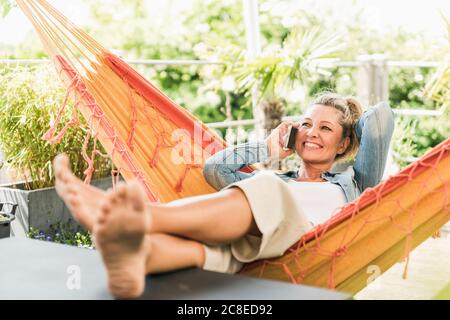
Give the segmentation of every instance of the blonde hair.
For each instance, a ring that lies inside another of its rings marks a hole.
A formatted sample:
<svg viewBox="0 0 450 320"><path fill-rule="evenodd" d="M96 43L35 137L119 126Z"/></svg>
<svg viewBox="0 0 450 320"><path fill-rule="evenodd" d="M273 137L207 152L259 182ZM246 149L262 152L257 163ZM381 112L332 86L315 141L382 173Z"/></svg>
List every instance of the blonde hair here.
<svg viewBox="0 0 450 320"><path fill-rule="evenodd" d="M310 106L317 105L322 105L334 108L340 111L341 115L339 122L343 129L342 140L349 136L350 142L345 151L341 154L336 155L335 161L352 159L356 154L358 150L359 144L356 133L355 126L363 111L361 103L355 97L343 97L337 93L329 92L323 92L318 95L310 105Z"/></svg>

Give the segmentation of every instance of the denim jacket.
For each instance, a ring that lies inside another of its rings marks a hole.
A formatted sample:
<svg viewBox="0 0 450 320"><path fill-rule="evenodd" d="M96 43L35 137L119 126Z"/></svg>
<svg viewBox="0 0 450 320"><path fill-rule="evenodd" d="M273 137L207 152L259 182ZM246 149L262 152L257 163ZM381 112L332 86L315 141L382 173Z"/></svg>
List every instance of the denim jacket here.
<svg viewBox="0 0 450 320"><path fill-rule="evenodd" d="M330 182L338 185L343 189L347 202L355 200L366 188L375 186L380 182L385 168L389 146L394 127L394 118L392 110L386 102L382 102L377 105L365 111L356 124L356 132L360 145L354 163L343 172L322 172L322 178ZM258 170L248 173L238 171L248 165L269 160L268 147L264 141L256 141L229 147L215 154L206 160L203 171L204 177L210 185L219 190L232 183L251 177L259 172ZM276 173L276 175L285 181L298 178L298 171L290 171L283 173Z"/></svg>

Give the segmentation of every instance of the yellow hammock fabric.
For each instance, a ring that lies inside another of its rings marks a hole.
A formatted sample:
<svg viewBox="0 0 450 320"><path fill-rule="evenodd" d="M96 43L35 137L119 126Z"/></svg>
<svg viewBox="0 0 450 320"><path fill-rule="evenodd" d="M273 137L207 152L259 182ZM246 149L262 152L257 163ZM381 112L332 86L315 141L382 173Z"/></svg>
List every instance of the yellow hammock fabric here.
<svg viewBox="0 0 450 320"><path fill-rule="evenodd" d="M137 178L142 184L150 200L163 202L216 191L207 184L202 175L202 166L205 159L224 147L225 143L212 131L168 98L123 61L104 48L43 0L16 0L19 6L32 22L55 65L59 75L76 101L72 120L61 128L59 119L65 108L64 103L54 125L44 137L52 143L58 142L63 136L68 127L78 125L77 110L87 119L90 129L90 135L101 142L119 171L126 180ZM449 220L450 140L449 138L421 159L373 189L366 190L360 198L346 206L328 221L302 237L283 257L253 263L246 266L242 274L332 288L355 293L365 286L373 277L373 273L384 271L400 259L407 259L409 251L434 233ZM85 157L89 164L87 181L92 173L96 150Z"/></svg>

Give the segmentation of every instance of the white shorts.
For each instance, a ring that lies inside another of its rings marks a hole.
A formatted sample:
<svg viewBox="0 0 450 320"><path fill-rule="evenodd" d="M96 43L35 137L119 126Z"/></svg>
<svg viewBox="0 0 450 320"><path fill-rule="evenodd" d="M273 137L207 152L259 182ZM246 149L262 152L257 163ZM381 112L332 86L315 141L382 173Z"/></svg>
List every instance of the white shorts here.
<svg viewBox="0 0 450 320"><path fill-rule="evenodd" d="M247 235L240 239L227 245L219 245L215 246L204 244L205 254L205 262L202 269L227 273L236 273L242 268L243 264L262 259L282 256L285 252L289 248L299 240L301 236L311 229L312 225L308 220L287 183L269 171L262 171L252 177L227 186L226 188L238 187L243 191L251 208L254 219L262 235L259 237L251 235Z"/></svg>

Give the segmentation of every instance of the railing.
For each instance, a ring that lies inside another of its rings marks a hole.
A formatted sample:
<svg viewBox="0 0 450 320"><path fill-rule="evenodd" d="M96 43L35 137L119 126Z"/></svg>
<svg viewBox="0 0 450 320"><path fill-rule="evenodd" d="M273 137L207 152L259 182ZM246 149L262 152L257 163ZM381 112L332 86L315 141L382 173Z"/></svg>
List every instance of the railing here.
<svg viewBox="0 0 450 320"><path fill-rule="evenodd" d="M384 55L376 54L371 55L359 55L356 61L343 61L336 59L331 59L318 65L322 68L357 68L357 91L356 95L363 105L372 105L379 101L387 101L389 98L389 91L388 74L390 68L413 68L417 67L424 68L434 68L438 66L439 62L427 61L390 61ZM154 65L221 65L225 63L211 60L155 60L133 59L125 59L126 62L133 65L143 65L147 66ZM403 109L400 111L396 111L400 114L414 116L441 116L442 112L434 110ZM49 59L0 59L0 64L35 64L48 63ZM259 127L261 120L255 124Z"/></svg>
<svg viewBox="0 0 450 320"><path fill-rule="evenodd" d="M246 119L242 120L224 121L219 122L205 123L208 127L217 129L224 128L229 128L252 125L255 125L261 122L254 119ZM393 109L394 114L406 116L419 116L417 117L425 116L438 117L442 115L444 111L438 110L433 110L411 109ZM299 115L297 116L286 116L282 118L282 121L297 121L303 118Z"/></svg>
<svg viewBox="0 0 450 320"><path fill-rule="evenodd" d="M433 68L438 67L439 63L431 61L390 61L383 55L376 54L374 55L367 55L359 56L356 61L347 61L331 60L321 64L320 67L325 68L357 68L357 98L365 105L373 105L380 101L388 101L389 97L389 87L388 78L389 69L394 68ZM206 124L211 128L217 129L226 128L226 140L230 143L239 143L238 137L243 137L242 133L240 134L232 132L232 130L242 130L242 126L254 125L255 126L262 126L262 120L250 119L246 120L226 121ZM394 114L405 116L422 117L427 116L434 117L438 117L442 115L444 110L403 109L394 109ZM300 119L300 116L292 116L290 117L283 117L283 121L289 120L294 121ZM414 156L403 160L410 162L417 160Z"/></svg>
<svg viewBox="0 0 450 320"><path fill-rule="evenodd" d="M207 60L154 60L148 59L150 60L140 59L124 59L128 64L139 65L219 65L223 64L223 62ZM14 64L18 65L39 64L43 64L51 62L49 59L0 59L0 64L9 64L7 65Z"/></svg>
<svg viewBox="0 0 450 320"><path fill-rule="evenodd" d="M390 61L383 55L375 54L373 55L363 55L358 57L356 61L352 61L330 60L320 64L321 68L356 68L358 73L357 80L357 98L365 105L372 105L379 101L387 101L389 97L388 73L390 68L435 68L440 64L432 61ZM235 137L243 137L242 130L242 126L262 126L263 120L249 119L244 120L229 120L221 122L211 123L206 124L208 127L217 129L226 128L227 132L226 138L230 143L238 142ZM155 60L133 59L124 59L128 63L134 65L220 65L224 62L207 60ZM394 113L400 115L421 117L425 116L438 117L443 114L443 110L400 109L394 109ZM0 64L35 64L48 63L49 59L0 59ZM289 116L282 119L284 121L294 121L300 119L300 116ZM234 129L238 130L242 133L233 133Z"/></svg>

